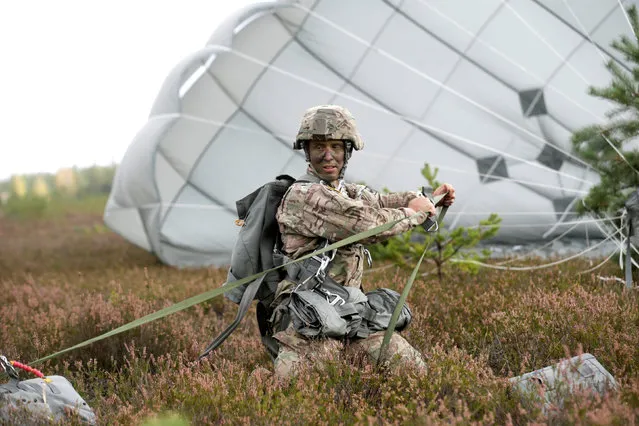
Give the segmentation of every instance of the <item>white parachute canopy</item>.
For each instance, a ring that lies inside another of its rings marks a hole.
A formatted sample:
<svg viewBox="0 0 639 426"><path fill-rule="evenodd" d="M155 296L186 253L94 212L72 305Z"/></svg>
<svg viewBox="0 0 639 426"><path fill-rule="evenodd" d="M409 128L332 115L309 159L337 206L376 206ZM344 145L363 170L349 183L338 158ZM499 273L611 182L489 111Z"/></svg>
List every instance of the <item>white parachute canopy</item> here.
<svg viewBox="0 0 639 426"><path fill-rule="evenodd" d="M569 230L572 236L603 236L601 229L573 214L575 205L600 176L571 152L570 133L583 126L603 122L612 105L587 94L587 87L608 85L611 77L603 64L611 59L628 70L626 60L610 47L611 40L632 33L624 8L633 3L614 0L405 0L304 0L266 2L253 5L228 18L214 33L206 45L177 65L166 78L146 123L133 140L116 173L105 215L105 224L131 242L156 254L164 263L180 266L226 265L237 236L235 201L282 173L298 177L307 169L303 154L291 148L303 112L312 105L339 104L352 110L366 146L349 161L346 180L365 183L375 189L414 190L426 183L420 171L426 162L439 169L438 180L455 185L458 199L446 218L449 226L474 225L494 211L504 219L497 239L519 243L553 238Z"/></svg>

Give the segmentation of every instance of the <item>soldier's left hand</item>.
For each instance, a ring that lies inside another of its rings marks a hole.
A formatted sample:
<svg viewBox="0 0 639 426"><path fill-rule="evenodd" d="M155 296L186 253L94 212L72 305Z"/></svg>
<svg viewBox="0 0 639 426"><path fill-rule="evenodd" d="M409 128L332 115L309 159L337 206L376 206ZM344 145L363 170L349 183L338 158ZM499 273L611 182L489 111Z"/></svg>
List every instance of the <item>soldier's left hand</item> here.
<svg viewBox="0 0 639 426"><path fill-rule="evenodd" d="M432 194L434 196L442 194L447 193L445 197L437 203L437 206L443 205L444 206L449 206L453 204L455 199L455 191L454 187L450 184L444 183L435 190Z"/></svg>

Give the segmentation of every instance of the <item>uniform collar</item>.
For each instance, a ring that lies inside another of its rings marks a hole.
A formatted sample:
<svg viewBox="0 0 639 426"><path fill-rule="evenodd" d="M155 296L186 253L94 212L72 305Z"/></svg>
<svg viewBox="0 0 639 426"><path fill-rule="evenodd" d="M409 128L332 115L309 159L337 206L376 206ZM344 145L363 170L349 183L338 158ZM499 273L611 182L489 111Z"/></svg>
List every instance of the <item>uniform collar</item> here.
<svg viewBox="0 0 639 426"><path fill-rule="evenodd" d="M344 185L344 180L340 179L336 188L328 182L322 180L314 169L309 165L306 171L306 174L297 179L300 180L304 180L309 181L315 183L320 183L335 190L341 191Z"/></svg>

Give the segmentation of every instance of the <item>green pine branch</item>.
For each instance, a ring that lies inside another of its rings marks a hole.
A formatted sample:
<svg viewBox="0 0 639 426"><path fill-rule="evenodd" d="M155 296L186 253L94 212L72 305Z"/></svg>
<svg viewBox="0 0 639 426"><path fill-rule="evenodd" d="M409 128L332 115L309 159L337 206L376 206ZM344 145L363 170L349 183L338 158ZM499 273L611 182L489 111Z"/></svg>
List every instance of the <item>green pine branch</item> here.
<svg viewBox="0 0 639 426"><path fill-rule="evenodd" d="M440 229L435 233L428 233L421 227L415 228L411 231L374 245L370 248L371 254L375 260L387 260L407 270L412 270L415 264L427 247L429 248L424 257L423 265L434 264L440 281L444 278L444 266L453 258L471 259L478 261L484 261L490 256L489 252L476 250L476 247L480 242L494 237L499 230L502 218L493 213L487 218L480 220L476 226L464 227L457 227L453 230ZM421 172L431 188L435 189L441 185L437 178L439 168L432 168L427 162ZM479 266L469 263L460 263L455 266L471 273L478 273Z"/></svg>
<svg viewBox="0 0 639 426"><path fill-rule="evenodd" d="M607 214L614 215L623 207L629 190L639 187L639 156L636 149L631 148L632 143L639 135L639 40L636 35L639 34L639 22L637 8L633 5L626 11L635 34L633 37L621 36L611 43L611 47L623 56L630 65L630 72L612 59L605 64L611 78L609 85L605 87L589 87L588 91L590 95L609 102L613 107L606 113L607 123L590 125L575 131L572 136L572 144L577 155L593 167L600 175L600 182L592 187L577 208L578 212L582 214L590 213L599 216Z"/></svg>

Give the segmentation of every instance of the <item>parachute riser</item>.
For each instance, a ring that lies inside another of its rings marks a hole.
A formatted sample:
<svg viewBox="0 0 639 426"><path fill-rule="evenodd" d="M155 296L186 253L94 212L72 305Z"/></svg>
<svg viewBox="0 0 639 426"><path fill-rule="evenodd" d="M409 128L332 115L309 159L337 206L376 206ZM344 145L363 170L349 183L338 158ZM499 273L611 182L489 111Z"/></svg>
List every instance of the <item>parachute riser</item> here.
<svg viewBox="0 0 639 426"><path fill-rule="evenodd" d="M394 332L397 321L405 303L420 266L426 254L429 249L434 237L431 237L425 244L424 249L420 258L416 264L402 292L399 300L392 314L388 327L386 331L379 351L378 366L382 365L392 336ZM437 216L424 222L423 226L425 231L431 233L438 232L440 224L443 222L449 206L441 206ZM422 188L422 194L428 197L435 206L449 193L447 192L433 197L426 188ZM431 230L435 225L435 230Z"/></svg>
<svg viewBox="0 0 639 426"><path fill-rule="evenodd" d="M627 231L626 240L626 247L625 270L625 282L626 288L630 289L633 287L632 276L632 266L631 243L631 237L633 233L633 218L628 216L626 227Z"/></svg>

